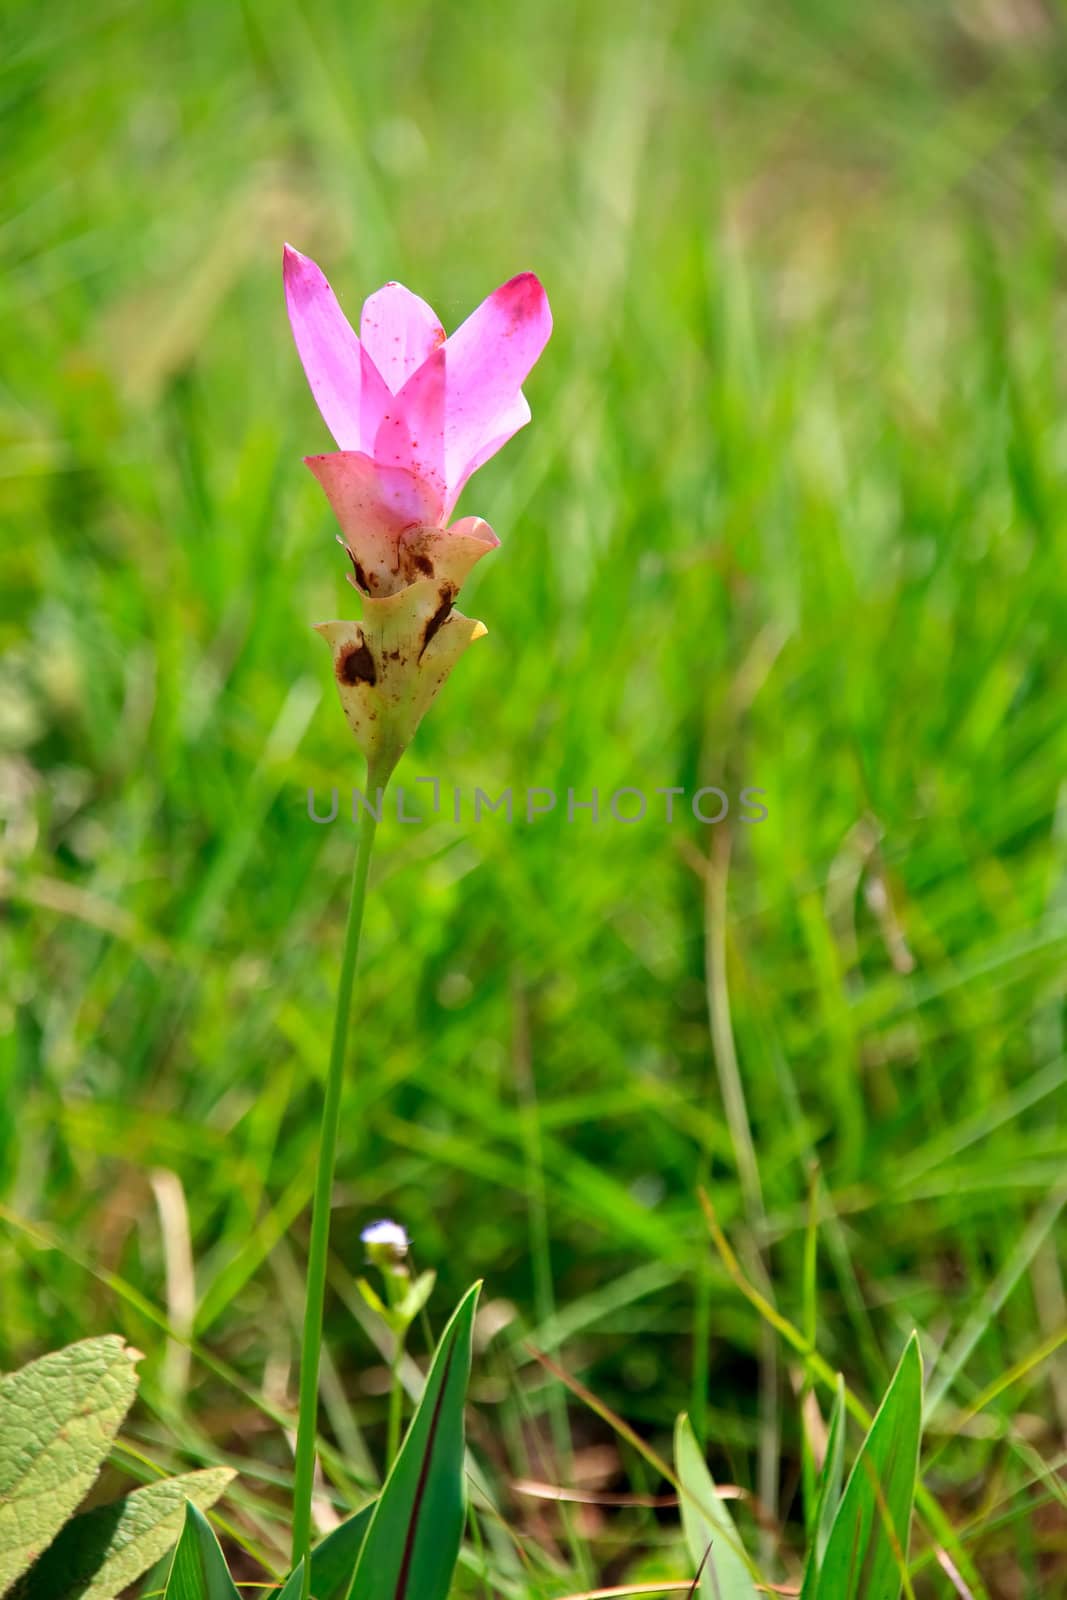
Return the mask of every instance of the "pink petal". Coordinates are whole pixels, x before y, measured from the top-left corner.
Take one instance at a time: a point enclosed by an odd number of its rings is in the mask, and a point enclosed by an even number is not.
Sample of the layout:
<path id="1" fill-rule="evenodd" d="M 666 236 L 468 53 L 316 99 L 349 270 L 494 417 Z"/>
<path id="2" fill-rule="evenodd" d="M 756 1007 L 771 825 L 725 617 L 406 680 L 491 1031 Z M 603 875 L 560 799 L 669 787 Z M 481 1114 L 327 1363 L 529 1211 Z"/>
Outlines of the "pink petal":
<path id="1" fill-rule="evenodd" d="M 458 520 L 450 526 L 447 532 L 450 538 L 478 539 L 492 549 L 498 548 L 501 542 L 492 527 L 483 518 L 472 515 Z"/>
<path id="2" fill-rule="evenodd" d="M 447 341 L 444 347 L 447 370 L 447 408 L 444 461 L 449 500 L 453 503 L 474 462 L 480 464 L 520 426 L 518 402 L 520 387 L 538 358 L 551 332 L 552 320 L 546 295 L 536 275 L 523 273 L 510 280 L 492 293 Z"/>
<path id="3" fill-rule="evenodd" d="M 390 282 L 367 299 L 363 307 L 360 326 L 360 339 L 391 392 L 397 394 L 406 381 L 445 340 L 444 330 L 432 308 L 424 301 L 399 283 Z"/>
<path id="4" fill-rule="evenodd" d="M 284 253 L 284 278 L 287 306 L 295 341 L 311 390 L 324 420 L 340 448 L 357 450 L 370 447 L 381 416 L 389 403 L 389 390 L 351 327 L 322 272 L 312 260 L 286 245 Z"/>
<path id="5" fill-rule="evenodd" d="M 497 430 L 480 448 L 462 471 L 450 482 L 445 515 L 449 515 L 470 476 L 496 454 L 511 437 L 531 420 L 531 410 L 521 390 L 512 405 L 497 418 Z"/>
<path id="6" fill-rule="evenodd" d="M 446 497 L 444 468 L 446 397 L 446 346 L 441 346 L 414 372 L 391 402 L 378 430 L 374 446 L 374 459 L 381 471 L 401 470 L 412 475 L 426 501 L 436 508 L 431 521 L 438 523 L 444 521 Z"/>
<path id="7" fill-rule="evenodd" d="M 306 463 L 321 485 L 338 520 L 354 567 L 352 581 L 363 594 L 382 599 L 417 581 L 448 582 L 457 593 L 475 563 L 500 543 L 489 524 L 477 517 L 466 517 L 446 530 L 435 523 L 429 506 L 419 516 L 421 485 L 401 469 L 382 469 L 361 452 L 337 452 L 306 458 Z"/>
<path id="8" fill-rule="evenodd" d="M 352 548 L 365 535 L 374 540 L 384 537 L 393 538 L 411 527 L 437 526 L 439 514 L 439 502 L 413 474 L 401 468 L 383 468 L 365 454 L 357 452 L 334 452 L 305 458 L 305 463 L 317 478 L 325 491 L 348 543 Z"/>

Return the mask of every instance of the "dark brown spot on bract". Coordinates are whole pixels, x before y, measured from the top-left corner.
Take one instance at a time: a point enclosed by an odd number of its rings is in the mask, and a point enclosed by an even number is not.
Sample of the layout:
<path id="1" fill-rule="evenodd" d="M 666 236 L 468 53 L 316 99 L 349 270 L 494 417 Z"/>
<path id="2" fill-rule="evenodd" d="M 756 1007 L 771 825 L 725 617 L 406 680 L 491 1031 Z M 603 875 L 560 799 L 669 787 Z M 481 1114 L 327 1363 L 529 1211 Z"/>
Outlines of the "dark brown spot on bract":
<path id="1" fill-rule="evenodd" d="M 338 542 L 345 551 L 353 567 L 353 579 L 356 587 L 362 592 L 367 594 L 380 583 L 379 574 L 372 572 L 369 576 L 348 544 L 338 536 Z"/>
<path id="2" fill-rule="evenodd" d="M 416 581 L 417 577 L 431 578 L 435 576 L 433 556 L 434 530 L 423 529 L 415 525 L 409 530 L 404 530 L 398 539 L 397 550 L 397 571 L 409 583 Z"/>
<path id="3" fill-rule="evenodd" d="M 373 686 L 377 680 L 377 671 L 373 656 L 365 640 L 361 640 L 359 644 L 354 644 L 347 647 L 339 654 L 336 664 L 336 675 L 340 683 L 353 686 L 363 682 Z"/>
<path id="4" fill-rule="evenodd" d="M 445 584 L 439 592 L 439 605 L 424 627 L 422 642 L 418 658 L 419 663 L 433 638 L 447 620 L 453 607 L 456 591 L 453 585 Z"/>

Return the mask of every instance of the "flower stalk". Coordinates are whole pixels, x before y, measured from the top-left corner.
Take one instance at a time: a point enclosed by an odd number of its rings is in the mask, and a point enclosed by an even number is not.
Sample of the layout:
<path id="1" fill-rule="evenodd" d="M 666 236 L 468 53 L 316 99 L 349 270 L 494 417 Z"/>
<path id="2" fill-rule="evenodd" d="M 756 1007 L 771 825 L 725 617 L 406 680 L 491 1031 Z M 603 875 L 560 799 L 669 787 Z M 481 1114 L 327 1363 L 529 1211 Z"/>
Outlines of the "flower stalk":
<path id="1" fill-rule="evenodd" d="M 311 1515 L 316 1451 L 318 1397 L 331 1205 L 354 981 L 360 941 L 369 867 L 377 826 L 375 815 L 366 811 L 361 822 L 351 887 L 322 1116 L 319 1152 L 314 1193 L 299 1383 L 299 1411 L 295 1466 L 292 1542 L 292 1566 L 305 1559 L 303 1600 L 310 1592 Z M 368 770 L 368 789 L 387 782 L 388 777 Z"/>

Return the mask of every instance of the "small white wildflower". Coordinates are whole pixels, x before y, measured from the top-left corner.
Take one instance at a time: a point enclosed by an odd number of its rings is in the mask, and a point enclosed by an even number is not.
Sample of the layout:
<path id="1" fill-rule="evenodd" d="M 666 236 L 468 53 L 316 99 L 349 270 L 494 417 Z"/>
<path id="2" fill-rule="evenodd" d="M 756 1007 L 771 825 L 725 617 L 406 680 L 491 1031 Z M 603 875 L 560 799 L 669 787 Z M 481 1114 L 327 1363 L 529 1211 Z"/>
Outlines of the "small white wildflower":
<path id="1" fill-rule="evenodd" d="M 405 1228 L 390 1219 L 382 1219 L 370 1224 L 362 1230 L 361 1238 L 366 1247 L 369 1259 L 377 1265 L 385 1267 L 395 1267 L 401 1264 L 407 1255 L 410 1242 Z"/>

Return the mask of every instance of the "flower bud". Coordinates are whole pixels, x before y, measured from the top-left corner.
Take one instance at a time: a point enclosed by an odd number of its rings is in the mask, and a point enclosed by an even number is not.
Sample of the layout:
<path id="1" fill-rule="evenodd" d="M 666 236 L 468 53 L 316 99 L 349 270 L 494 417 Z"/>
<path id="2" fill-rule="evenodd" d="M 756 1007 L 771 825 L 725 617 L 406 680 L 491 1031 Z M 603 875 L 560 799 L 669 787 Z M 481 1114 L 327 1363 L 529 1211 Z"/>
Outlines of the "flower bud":
<path id="1" fill-rule="evenodd" d="M 368 1260 L 387 1272 L 403 1267 L 410 1243 L 406 1230 L 400 1225 L 390 1219 L 381 1219 L 362 1229 L 361 1238 L 366 1247 Z"/>

